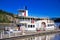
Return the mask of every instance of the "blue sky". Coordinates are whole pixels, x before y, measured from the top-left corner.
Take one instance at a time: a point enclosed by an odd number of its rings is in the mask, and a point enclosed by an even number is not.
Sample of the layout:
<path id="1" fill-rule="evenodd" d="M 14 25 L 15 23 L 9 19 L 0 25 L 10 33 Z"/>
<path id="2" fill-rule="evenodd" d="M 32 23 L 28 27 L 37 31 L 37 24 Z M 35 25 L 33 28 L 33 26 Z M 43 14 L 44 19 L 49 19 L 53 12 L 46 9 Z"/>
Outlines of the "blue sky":
<path id="1" fill-rule="evenodd" d="M 47 17 L 45 16 L 50 17 L 60 17 L 60 0 L 0 0 L 0 9 L 10 12 L 16 14 L 18 14 L 18 9 L 24 9 L 25 4 L 28 8 L 29 14 L 29 16 L 44 17 Z"/>

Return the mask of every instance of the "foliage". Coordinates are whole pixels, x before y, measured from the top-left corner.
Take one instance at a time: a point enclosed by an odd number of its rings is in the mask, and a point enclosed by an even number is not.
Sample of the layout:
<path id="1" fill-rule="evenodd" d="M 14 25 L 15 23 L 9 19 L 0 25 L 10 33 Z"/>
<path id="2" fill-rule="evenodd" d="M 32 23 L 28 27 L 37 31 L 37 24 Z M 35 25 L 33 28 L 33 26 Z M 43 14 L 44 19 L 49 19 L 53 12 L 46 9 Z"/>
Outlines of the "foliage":
<path id="1" fill-rule="evenodd" d="M 6 15 L 13 17 L 14 15 L 11 13 L 6 12 L 2 10 L 0 10 L 0 23 L 10 23 L 11 22 Z"/>

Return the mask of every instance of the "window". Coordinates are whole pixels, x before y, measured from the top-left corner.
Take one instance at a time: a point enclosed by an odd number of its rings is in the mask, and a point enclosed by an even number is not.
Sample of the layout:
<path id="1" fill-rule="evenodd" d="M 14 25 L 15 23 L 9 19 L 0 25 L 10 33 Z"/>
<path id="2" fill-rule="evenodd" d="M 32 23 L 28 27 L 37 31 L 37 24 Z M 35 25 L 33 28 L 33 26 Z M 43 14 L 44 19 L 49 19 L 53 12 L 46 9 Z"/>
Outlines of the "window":
<path id="1" fill-rule="evenodd" d="M 33 26 L 34 25 L 31 25 L 31 29 Z"/>
<path id="2" fill-rule="evenodd" d="M 48 28 L 50 26 L 54 26 L 54 24 L 48 24 Z"/>
<path id="3" fill-rule="evenodd" d="M 35 25 L 32 26 L 35 27 Z"/>
<path id="4" fill-rule="evenodd" d="M 28 28 L 32 27 L 30 26 L 32 25 L 28 25 Z"/>
<path id="5" fill-rule="evenodd" d="M 27 28 L 27 24 L 25 24 L 26 29 Z"/>
<path id="6" fill-rule="evenodd" d="M 36 26 L 34 25 L 28 25 L 28 28 L 34 28 Z"/>

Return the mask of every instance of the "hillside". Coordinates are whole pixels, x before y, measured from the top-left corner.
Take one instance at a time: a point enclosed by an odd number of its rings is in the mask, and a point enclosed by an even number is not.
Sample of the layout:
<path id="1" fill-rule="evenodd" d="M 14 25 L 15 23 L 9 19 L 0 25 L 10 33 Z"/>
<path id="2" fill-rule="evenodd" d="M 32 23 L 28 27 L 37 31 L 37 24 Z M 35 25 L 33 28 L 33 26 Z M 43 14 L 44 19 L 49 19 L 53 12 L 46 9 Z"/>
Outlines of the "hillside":
<path id="1" fill-rule="evenodd" d="M 50 18 L 56 22 L 60 22 L 60 18 Z"/>
<path id="2" fill-rule="evenodd" d="M 5 12 L 7 11 L 0 10 L 0 23 L 9 23 L 13 20 L 11 19 L 15 17 L 14 16 L 12 13 Z"/>
<path id="3" fill-rule="evenodd" d="M 55 18 L 54 22 L 55 21 L 56 22 L 60 22 L 60 18 Z"/>

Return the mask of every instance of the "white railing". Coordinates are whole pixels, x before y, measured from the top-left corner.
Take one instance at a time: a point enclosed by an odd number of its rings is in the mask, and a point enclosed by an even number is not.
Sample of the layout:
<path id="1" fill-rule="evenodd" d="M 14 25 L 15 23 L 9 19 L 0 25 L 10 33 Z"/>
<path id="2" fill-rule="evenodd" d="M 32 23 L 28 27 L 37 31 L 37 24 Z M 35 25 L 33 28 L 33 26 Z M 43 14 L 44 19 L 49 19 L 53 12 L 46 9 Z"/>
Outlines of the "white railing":
<path id="1" fill-rule="evenodd" d="M 31 21 L 25 20 L 24 21 L 20 21 L 20 23 L 29 23 L 27 22 L 31 23 Z"/>
<path id="2" fill-rule="evenodd" d="M 1 33 L 0 31 L 0 39 L 6 38 L 15 37 L 22 35 L 22 32 L 14 33 L 10 33 L 10 32 L 6 34 L 5 34 L 3 30 Z"/>
<path id="3" fill-rule="evenodd" d="M 29 31 L 31 32 L 27 31 L 26 30 L 24 35 L 23 33 L 24 32 L 22 32 L 10 33 L 10 32 L 7 34 L 4 33 L 4 31 L 0 32 L 0 39 L 7 38 L 15 37 L 25 35 L 29 35 L 41 33 L 45 33 L 48 32 L 46 33 L 50 32 L 48 33 L 53 32 L 60 32 L 60 30 L 54 30 L 50 31 L 46 31 L 34 32 Z"/>

